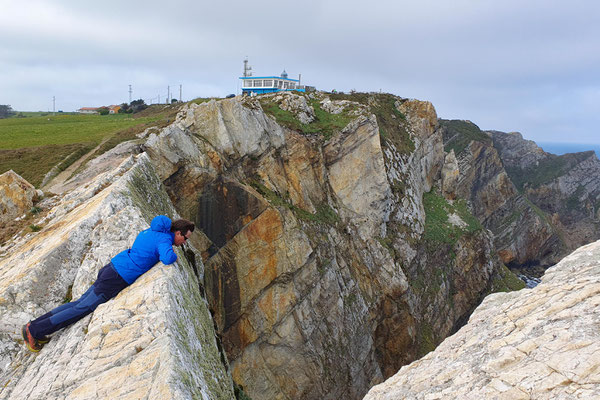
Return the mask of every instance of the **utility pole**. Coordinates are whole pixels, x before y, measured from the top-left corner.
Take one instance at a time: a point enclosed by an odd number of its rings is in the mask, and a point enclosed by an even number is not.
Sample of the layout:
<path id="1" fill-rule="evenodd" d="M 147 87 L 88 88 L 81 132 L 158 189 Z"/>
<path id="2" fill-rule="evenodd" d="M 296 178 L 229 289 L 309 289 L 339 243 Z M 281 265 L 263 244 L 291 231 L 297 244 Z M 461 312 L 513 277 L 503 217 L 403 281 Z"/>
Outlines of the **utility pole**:
<path id="1" fill-rule="evenodd" d="M 169 104 L 170 100 L 170 86 L 168 86 L 167 89 L 167 95 L 166 104 Z"/>
<path id="2" fill-rule="evenodd" d="M 131 104 L 132 100 L 132 86 L 130 83 L 129 88 L 129 104 Z"/>
<path id="3" fill-rule="evenodd" d="M 182 102 L 182 84 L 180 84 L 179 87 L 180 91 L 179 102 Z"/>
<path id="4" fill-rule="evenodd" d="M 55 107 L 55 96 L 53 96 L 53 115 L 55 115 L 56 108 Z"/>

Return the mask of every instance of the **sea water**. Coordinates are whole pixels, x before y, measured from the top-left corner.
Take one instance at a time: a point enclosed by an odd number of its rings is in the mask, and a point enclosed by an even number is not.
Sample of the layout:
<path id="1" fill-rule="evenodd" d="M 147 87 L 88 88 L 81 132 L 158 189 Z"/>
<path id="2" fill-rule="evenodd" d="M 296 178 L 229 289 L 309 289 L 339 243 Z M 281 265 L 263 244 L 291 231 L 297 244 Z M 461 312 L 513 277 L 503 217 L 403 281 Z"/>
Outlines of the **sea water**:
<path id="1" fill-rule="evenodd" d="M 544 142 L 535 143 L 545 151 L 552 154 L 561 155 L 567 153 L 573 153 L 587 151 L 591 150 L 595 151 L 596 155 L 600 158 L 600 144 L 592 144 L 570 143 Z"/>

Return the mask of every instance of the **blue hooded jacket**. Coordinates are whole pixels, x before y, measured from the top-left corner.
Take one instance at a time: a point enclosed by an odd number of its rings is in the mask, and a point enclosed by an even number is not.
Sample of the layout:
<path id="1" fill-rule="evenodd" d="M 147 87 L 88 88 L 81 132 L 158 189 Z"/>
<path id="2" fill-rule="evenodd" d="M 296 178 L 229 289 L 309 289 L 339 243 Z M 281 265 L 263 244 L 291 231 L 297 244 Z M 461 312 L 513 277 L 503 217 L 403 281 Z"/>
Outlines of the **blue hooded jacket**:
<path id="1" fill-rule="evenodd" d="M 152 220 L 150 229 L 145 230 L 139 233 L 130 249 L 123 251 L 115 256 L 111 261 L 116 271 L 128 284 L 132 284 L 137 278 L 149 270 L 159 261 L 165 264 L 171 264 L 177 260 L 177 256 L 173 250 L 174 237 L 174 233 L 170 232 L 171 225 L 171 221 L 167 216 L 159 215 Z"/>

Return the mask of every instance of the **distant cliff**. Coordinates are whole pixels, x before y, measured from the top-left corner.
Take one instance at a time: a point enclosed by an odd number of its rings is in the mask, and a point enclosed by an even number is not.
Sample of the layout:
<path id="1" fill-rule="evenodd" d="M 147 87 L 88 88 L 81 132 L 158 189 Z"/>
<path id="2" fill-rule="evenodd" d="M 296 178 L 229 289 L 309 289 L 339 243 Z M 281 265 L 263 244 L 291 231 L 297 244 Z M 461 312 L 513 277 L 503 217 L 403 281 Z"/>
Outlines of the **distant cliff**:
<path id="1" fill-rule="evenodd" d="M 598 239 L 600 235 L 600 161 L 593 151 L 567 154 L 558 156 L 544 152 L 532 142 L 524 140 L 519 133 L 503 133 L 490 130 L 490 134 L 508 173 L 518 190 L 522 193 L 545 214 L 568 251 Z M 524 149 L 529 153 L 524 155 Z"/>
<path id="2" fill-rule="evenodd" d="M 483 132 L 474 124 L 468 121 L 441 120 L 445 149 L 455 154 L 458 179 L 455 188 L 457 195 L 470 200 L 474 213 L 495 236 L 494 243 L 503 262 L 512 267 L 532 267 L 539 266 L 538 273 L 557 262 L 569 252 L 582 245 L 600 238 L 600 221 L 597 208 L 600 203 L 600 162 L 592 151 L 558 156 L 545 152 L 533 142 L 524 140 L 520 134 L 494 131 Z"/>

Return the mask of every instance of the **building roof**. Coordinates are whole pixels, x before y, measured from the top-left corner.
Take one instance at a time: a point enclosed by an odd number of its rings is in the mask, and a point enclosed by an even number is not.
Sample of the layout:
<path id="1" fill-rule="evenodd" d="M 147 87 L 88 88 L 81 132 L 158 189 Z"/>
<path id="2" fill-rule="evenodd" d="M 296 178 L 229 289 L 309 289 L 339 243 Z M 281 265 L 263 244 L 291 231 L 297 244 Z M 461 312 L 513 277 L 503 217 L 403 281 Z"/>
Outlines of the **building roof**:
<path id="1" fill-rule="evenodd" d="M 238 79 L 277 79 L 290 81 L 299 82 L 299 80 L 288 78 L 283 78 L 279 76 L 265 76 L 259 77 L 261 76 L 256 77 L 250 76 L 252 77 L 241 77 Z"/>

